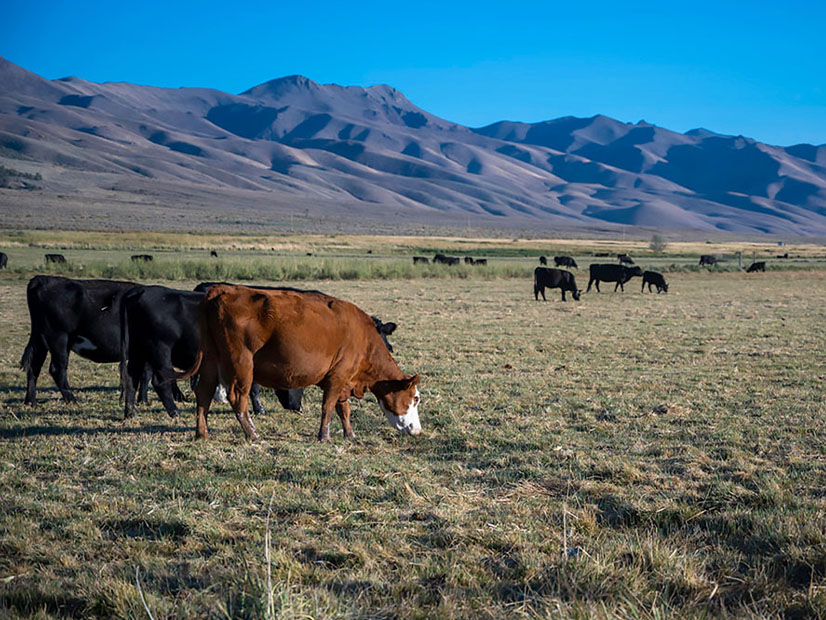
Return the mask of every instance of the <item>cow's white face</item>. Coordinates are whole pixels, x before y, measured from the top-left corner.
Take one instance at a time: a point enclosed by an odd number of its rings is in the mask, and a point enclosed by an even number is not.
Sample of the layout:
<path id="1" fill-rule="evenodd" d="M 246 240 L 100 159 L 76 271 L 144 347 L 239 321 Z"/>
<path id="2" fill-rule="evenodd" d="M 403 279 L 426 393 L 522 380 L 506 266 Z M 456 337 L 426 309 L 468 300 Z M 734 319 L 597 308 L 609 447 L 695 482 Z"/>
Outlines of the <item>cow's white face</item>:
<path id="1" fill-rule="evenodd" d="M 406 413 L 399 415 L 396 414 L 387 407 L 381 398 L 377 399 L 380 407 L 387 419 L 390 425 L 397 430 L 412 435 L 418 435 L 422 430 L 418 412 L 418 405 L 420 401 L 420 395 L 417 387 L 406 409 Z"/>

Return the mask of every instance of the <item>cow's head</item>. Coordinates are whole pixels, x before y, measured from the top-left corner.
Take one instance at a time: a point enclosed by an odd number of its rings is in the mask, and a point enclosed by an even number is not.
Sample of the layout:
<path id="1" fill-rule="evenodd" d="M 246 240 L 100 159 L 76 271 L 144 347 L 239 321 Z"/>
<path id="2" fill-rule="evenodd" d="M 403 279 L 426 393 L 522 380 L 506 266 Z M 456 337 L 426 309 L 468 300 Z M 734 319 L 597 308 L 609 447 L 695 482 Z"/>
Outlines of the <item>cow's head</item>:
<path id="1" fill-rule="evenodd" d="M 419 434 L 422 430 L 418 412 L 418 407 L 420 400 L 420 395 L 417 386 L 420 375 L 416 375 L 398 380 L 379 381 L 372 389 L 382 410 L 391 426 L 397 430 L 413 435 Z"/>
<path id="2" fill-rule="evenodd" d="M 638 266 L 634 266 L 633 268 L 626 268 L 628 271 L 629 275 L 634 276 L 642 277 L 643 273 L 642 269 Z"/>
<path id="3" fill-rule="evenodd" d="M 581 289 L 573 289 L 575 290 L 571 291 L 573 299 L 579 301 L 582 291 Z"/>
<path id="4" fill-rule="evenodd" d="M 665 293 L 669 292 L 668 291 L 668 284 L 664 282 L 662 288 Z"/>

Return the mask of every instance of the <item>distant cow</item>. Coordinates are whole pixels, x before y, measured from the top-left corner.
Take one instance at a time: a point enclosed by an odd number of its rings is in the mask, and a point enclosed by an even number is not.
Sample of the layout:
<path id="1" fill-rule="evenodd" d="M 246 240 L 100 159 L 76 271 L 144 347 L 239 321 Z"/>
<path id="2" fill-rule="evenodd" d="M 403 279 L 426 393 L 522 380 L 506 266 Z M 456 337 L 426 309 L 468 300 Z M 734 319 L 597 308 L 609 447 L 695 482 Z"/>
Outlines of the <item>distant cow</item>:
<path id="1" fill-rule="evenodd" d="M 5 268 L 7 267 L 8 259 L 8 257 L 6 253 L 0 252 L 0 269 Z"/>
<path id="2" fill-rule="evenodd" d="M 547 265 L 547 258 L 544 256 L 540 256 L 539 259 L 540 265 L 544 265 L 543 266 Z"/>
<path id="3" fill-rule="evenodd" d="M 136 262 L 142 261 L 147 262 L 153 261 L 153 256 L 148 254 L 139 254 L 131 256 L 131 261 Z"/>
<path id="4" fill-rule="evenodd" d="M 777 255 L 777 258 L 780 259 L 788 259 L 789 257 L 788 251 L 782 255 Z"/>
<path id="5" fill-rule="evenodd" d="M 419 376 L 404 374 L 383 344 L 370 317 L 351 303 L 318 293 L 253 289 L 245 287 L 219 285 L 209 289 L 200 311 L 201 348 L 193 368 L 175 378 L 183 379 L 200 371 L 201 376 L 196 392 L 196 438 L 208 438 L 207 416 L 216 385 L 221 381 L 227 382 L 230 404 L 248 440 L 259 439 L 247 410 L 248 391 L 253 381 L 275 388 L 301 388 L 317 384 L 323 391 L 318 441 L 329 441 L 329 424 L 334 411 L 339 415 L 346 438 L 355 438 L 350 422 L 350 397 L 362 399 L 368 390 L 374 394 L 381 410 L 393 428 L 415 436 L 422 431 L 418 410 L 420 396 L 417 387 Z"/>
<path id="6" fill-rule="evenodd" d="M 554 256 L 554 262 L 557 267 L 564 266 L 579 269 L 575 261 L 572 257 L 568 256 Z"/>
<path id="7" fill-rule="evenodd" d="M 487 264 L 487 259 L 477 259 L 474 261 L 474 265 L 479 266 L 486 266 Z"/>
<path id="8" fill-rule="evenodd" d="M 590 291 L 592 284 L 596 284 L 597 291 L 600 292 L 599 281 L 610 282 L 616 282 L 615 291 L 620 287 L 624 292 L 624 283 L 626 283 L 633 277 L 640 277 L 644 274 L 638 266 L 632 267 L 628 267 L 624 265 L 608 264 L 592 264 L 590 267 L 590 279 L 586 292 Z"/>
<path id="9" fill-rule="evenodd" d="M 469 256 L 465 256 L 464 259 L 463 258 L 465 264 L 469 264 L 472 265 L 474 264 L 474 260 L 473 258 Z"/>
<path id="10" fill-rule="evenodd" d="M 413 259 L 413 263 L 416 264 L 429 264 L 429 260 L 427 257 L 419 256 L 414 256 Z"/>
<path id="11" fill-rule="evenodd" d="M 596 257 L 606 257 L 610 256 L 610 253 L 608 252 L 598 252 L 593 254 Z"/>
<path id="12" fill-rule="evenodd" d="M 213 250 L 211 250 L 210 253 L 210 257 L 217 258 L 218 258 L 218 254 L 217 251 Z"/>
<path id="13" fill-rule="evenodd" d="M 765 272 L 766 268 L 766 264 L 765 261 L 757 261 L 759 262 L 754 262 L 746 269 L 747 273 L 760 272 Z"/>
<path id="14" fill-rule="evenodd" d="M 47 355 L 51 356 L 49 371 L 65 402 L 76 402 L 68 383 L 67 374 L 70 352 L 74 352 L 83 357 L 97 363 L 113 363 L 120 360 L 121 350 L 119 311 L 123 295 L 136 284 L 128 282 L 101 280 L 76 280 L 60 277 L 39 275 L 31 279 L 28 284 L 26 294 L 31 323 L 30 336 L 19 365 L 27 374 L 27 385 L 24 404 L 36 405 L 36 383 Z M 140 399 L 146 401 L 147 376 L 138 372 Z"/>
<path id="15" fill-rule="evenodd" d="M 452 266 L 460 264 L 460 259 L 457 257 L 452 257 L 439 253 L 434 256 L 433 262 L 438 263 L 450 265 Z"/>
<path id="16" fill-rule="evenodd" d="M 704 254 L 700 256 L 699 265 L 702 266 L 713 266 L 717 264 L 717 258 L 713 255 Z"/>
<path id="17" fill-rule="evenodd" d="M 662 292 L 668 292 L 668 286 L 662 274 L 654 271 L 644 271 L 642 278 L 642 287 L 641 291 L 643 294 L 647 283 L 649 292 L 652 292 L 651 287 L 655 285 L 658 294 Z"/>
<path id="18" fill-rule="evenodd" d="M 66 258 L 61 254 L 45 254 L 45 263 L 66 263 Z"/>
<path id="19" fill-rule="evenodd" d="M 635 264 L 632 258 L 627 254 L 617 254 L 617 257 L 620 263 L 632 265 Z"/>
<path id="20" fill-rule="evenodd" d="M 580 300 L 580 292 L 577 288 L 574 276 L 571 272 L 554 268 L 540 267 L 535 268 L 534 275 L 534 289 L 535 299 L 538 300 L 539 294 L 546 300 L 545 293 L 545 288 L 561 288 L 562 301 L 566 301 L 565 291 L 570 291 L 574 300 Z"/>

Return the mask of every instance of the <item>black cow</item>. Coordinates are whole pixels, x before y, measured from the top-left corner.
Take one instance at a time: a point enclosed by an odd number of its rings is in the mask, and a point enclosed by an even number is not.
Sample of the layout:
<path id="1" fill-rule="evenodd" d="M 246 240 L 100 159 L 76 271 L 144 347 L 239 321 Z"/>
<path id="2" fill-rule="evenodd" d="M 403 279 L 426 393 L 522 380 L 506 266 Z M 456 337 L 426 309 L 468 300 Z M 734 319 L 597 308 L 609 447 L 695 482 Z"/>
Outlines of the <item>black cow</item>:
<path id="1" fill-rule="evenodd" d="M 474 261 L 474 265 L 477 266 L 486 266 L 487 264 L 487 259 L 477 259 Z"/>
<path id="2" fill-rule="evenodd" d="M 606 257 L 610 256 L 610 253 L 608 252 L 598 252 L 593 254 L 596 257 Z"/>
<path id="3" fill-rule="evenodd" d="M 760 272 L 765 272 L 766 268 L 766 264 L 765 261 L 757 261 L 759 262 L 754 262 L 746 269 L 747 273 Z"/>
<path id="4" fill-rule="evenodd" d="M 473 258 L 469 256 L 465 256 L 464 259 L 463 258 L 465 264 L 469 264 L 472 265 L 474 264 L 474 260 Z"/>
<path id="5" fill-rule="evenodd" d="M 131 261 L 136 262 L 141 261 L 146 262 L 153 261 L 153 256 L 148 254 L 139 254 L 135 255 L 131 255 Z"/>
<path id="6" fill-rule="evenodd" d="M 540 265 L 544 265 L 543 266 L 547 265 L 547 258 L 544 256 L 540 256 L 539 259 Z"/>
<path id="7" fill-rule="evenodd" d="M 416 264 L 429 264 L 429 259 L 426 257 L 418 256 L 414 256 L 413 259 L 413 263 Z"/>
<path id="8" fill-rule="evenodd" d="M 577 264 L 573 258 L 568 256 L 558 256 L 554 258 L 554 262 L 557 267 L 564 266 L 573 268 L 578 269 Z"/>
<path id="9" fill-rule="evenodd" d="M 66 258 L 61 254 L 45 254 L 45 263 L 66 263 Z"/>
<path id="10" fill-rule="evenodd" d="M 121 377 L 124 394 L 124 413 L 127 418 L 135 414 L 135 390 L 142 372 L 146 369 L 150 369 L 152 382 L 169 417 L 177 417 L 179 413 L 175 400 L 179 392 L 176 383 L 167 379 L 174 372 L 173 367 L 188 368 L 194 364 L 200 342 L 198 322 L 199 306 L 205 295 L 201 292 L 181 291 L 160 286 L 135 286 L 124 294 L 120 308 L 119 322 L 121 339 Z M 284 408 L 300 409 L 300 396 L 278 391 L 277 395 Z M 264 411 L 259 398 L 260 388 L 256 384 L 250 394 L 254 412 L 260 416 Z"/>
<path id="11" fill-rule="evenodd" d="M 210 253 L 210 257 L 218 258 L 218 254 L 217 251 L 213 250 L 211 250 Z"/>
<path id="12" fill-rule="evenodd" d="M 642 278 L 642 287 L 641 291 L 643 294 L 647 283 L 649 292 L 652 292 L 651 287 L 655 285 L 658 294 L 662 292 L 668 292 L 668 286 L 662 274 L 654 271 L 644 271 Z"/>
<path id="13" fill-rule="evenodd" d="M 452 266 L 460 264 L 460 259 L 457 257 L 452 257 L 439 253 L 434 256 L 433 262 L 436 263 L 446 264 Z"/>
<path id="14" fill-rule="evenodd" d="M 8 257 L 6 253 L 0 252 L 0 269 L 5 268 L 7 267 L 8 259 Z"/>
<path id="15" fill-rule="evenodd" d="M 49 371 L 66 402 L 72 402 L 76 400 L 68 384 L 67 371 L 70 350 L 96 363 L 114 363 L 121 359 L 121 345 L 119 315 L 122 296 L 135 285 L 129 282 L 102 280 L 74 280 L 62 277 L 40 275 L 30 279 L 27 288 L 27 300 L 31 323 L 30 336 L 19 365 L 27 373 L 27 387 L 24 404 L 36 405 L 36 383 L 47 354 L 51 356 Z M 145 401 L 149 378 L 144 374 L 139 383 L 140 399 Z"/>
<path id="16" fill-rule="evenodd" d="M 562 301 L 566 301 L 565 292 L 570 291 L 574 300 L 580 300 L 580 292 L 577 288 L 574 276 L 571 272 L 554 268 L 540 267 L 535 268 L 534 275 L 534 289 L 535 299 L 538 300 L 539 294 L 546 300 L 545 293 L 545 288 L 561 288 Z"/>
<path id="17" fill-rule="evenodd" d="M 706 255 L 701 255 L 699 262 L 699 266 L 713 266 L 717 264 L 717 259 L 714 255 L 710 255 L 704 254 Z"/>
<path id="18" fill-rule="evenodd" d="M 637 276 L 641 277 L 643 273 L 639 266 L 629 267 L 624 265 L 610 264 L 592 264 L 590 267 L 590 279 L 586 292 L 590 291 L 592 284 L 596 284 L 597 291 L 600 292 L 599 285 L 599 281 L 612 282 L 616 282 L 615 291 L 620 287 L 624 292 L 624 283 L 626 283 L 633 277 Z"/>
<path id="19" fill-rule="evenodd" d="M 632 258 L 627 254 L 617 254 L 617 257 L 620 263 L 631 265 L 635 264 Z"/>

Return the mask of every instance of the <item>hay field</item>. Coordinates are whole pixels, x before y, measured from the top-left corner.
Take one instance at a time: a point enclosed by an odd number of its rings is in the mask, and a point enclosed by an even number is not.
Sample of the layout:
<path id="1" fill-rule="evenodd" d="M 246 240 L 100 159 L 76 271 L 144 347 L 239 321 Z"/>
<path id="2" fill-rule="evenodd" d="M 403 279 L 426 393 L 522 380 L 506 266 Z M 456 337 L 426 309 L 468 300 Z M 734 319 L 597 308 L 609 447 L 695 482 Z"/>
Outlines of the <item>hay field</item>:
<path id="1" fill-rule="evenodd" d="M 422 436 L 400 437 L 388 427 L 371 396 L 352 409 L 357 441 L 344 441 L 334 419 L 331 445 L 316 444 L 320 391 L 309 389 L 304 413 L 284 412 L 268 394 L 268 414 L 255 422 L 265 441 L 249 445 L 226 405 L 217 405 L 210 418 L 212 440 L 195 444 L 192 405 L 182 419 L 168 420 L 156 399 L 125 423 L 120 417 L 115 366 L 95 366 L 73 356 L 68 373 L 80 402 L 64 406 L 47 374 L 41 377 L 41 406 L 34 410 L 21 407 L 24 378 L 16 366 L 28 333 L 24 279 L 0 281 L 0 536 L 0 614 L 13 618 L 101 617 L 148 618 L 137 583 L 154 618 L 521 618 L 824 617 L 826 610 L 826 411 L 823 397 L 826 288 L 823 271 L 771 271 L 765 274 L 681 273 L 669 275 L 669 295 L 640 295 L 638 278 L 622 293 L 588 293 L 578 302 L 534 302 L 529 278 L 309 281 L 302 283 L 348 299 L 400 327 L 391 339 L 402 369 L 422 373 Z"/>

